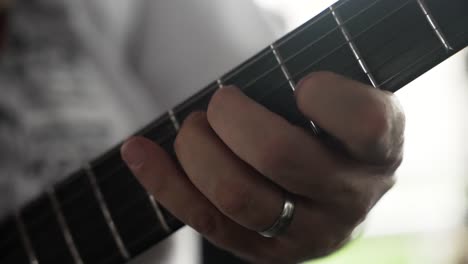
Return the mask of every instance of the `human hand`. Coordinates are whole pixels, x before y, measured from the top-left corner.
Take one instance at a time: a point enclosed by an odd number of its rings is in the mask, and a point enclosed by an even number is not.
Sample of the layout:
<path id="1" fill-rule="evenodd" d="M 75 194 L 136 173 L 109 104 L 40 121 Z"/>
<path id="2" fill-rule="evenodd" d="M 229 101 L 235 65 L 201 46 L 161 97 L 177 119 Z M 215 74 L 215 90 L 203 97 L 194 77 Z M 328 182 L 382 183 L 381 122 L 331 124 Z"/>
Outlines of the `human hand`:
<path id="1" fill-rule="evenodd" d="M 186 119 L 176 139 L 175 150 L 182 169 L 158 145 L 144 138 L 133 138 L 127 141 L 122 148 L 122 155 L 132 171 L 143 185 L 156 199 L 179 219 L 192 227 L 215 244 L 239 256 L 256 263 L 293 263 L 326 255 L 336 250 L 345 243 L 356 226 L 365 218 L 369 211 L 394 183 L 393 175 L 402 159 L 404 116 L 393 95 L 331 73 L 312 73 L 299 84 L 296 93 L 298 107 L 304 115 L 340 142 L 341 148 L 335 148 L 301 128 L 294 126 L 242 94 L 237 88 L 227 87 L 218 91 L 212 98 L 207 113 L 194 113 Z M 268 228 L 275 222 L 283 208 L 285 191 L 292 196 L 296 204 L 292 221 L 283 234 L 273 238 L 265 238 L 257 233 Z"/>

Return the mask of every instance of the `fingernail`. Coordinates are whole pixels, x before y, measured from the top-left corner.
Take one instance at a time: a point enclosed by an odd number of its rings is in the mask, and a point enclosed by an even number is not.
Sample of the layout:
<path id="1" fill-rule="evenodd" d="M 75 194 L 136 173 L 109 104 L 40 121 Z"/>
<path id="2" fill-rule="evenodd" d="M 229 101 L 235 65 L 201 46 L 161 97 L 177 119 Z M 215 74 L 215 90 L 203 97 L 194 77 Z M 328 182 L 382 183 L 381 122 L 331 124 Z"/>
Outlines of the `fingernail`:
<path id="1" fill-rule="evenodd" d="M 146 153 L 141 143 L 139 143 L 137 139 L 133 139 L 128 141 L 123 145 L 121 149 L 122 157 L 129 167 L 134 168 L 132 169 L 137 168 L 141 166 L 144 162 L 146 157 Z"/>

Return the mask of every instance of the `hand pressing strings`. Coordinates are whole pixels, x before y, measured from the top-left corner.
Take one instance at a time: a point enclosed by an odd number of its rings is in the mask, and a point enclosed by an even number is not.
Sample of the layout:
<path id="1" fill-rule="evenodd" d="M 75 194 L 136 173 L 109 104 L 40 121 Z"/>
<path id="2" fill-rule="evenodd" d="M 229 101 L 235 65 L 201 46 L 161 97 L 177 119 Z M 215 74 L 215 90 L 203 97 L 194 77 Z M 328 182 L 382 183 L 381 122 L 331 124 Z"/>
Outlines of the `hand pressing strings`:
<path id="1" fill-rule="evenodd" d="M 294 126 L 244 95 L 236 87 L 227 87 L 218 91 L 211 100 L 207 113 L 199 112 L 191 114 L 184 122 L 175 142 L 175 151 L 181 166 L 177 165 L 162 148 L 149 140 L 139 137 L 129 139 L 122 148 L 123 157 L 137 178 L 154 197 L 177 217 L 217 245 L 255 263 L 293 263 L 326 255 L 338 249 L 345 243 L 356 226 L 363 221 L 372 207 L 394 184 L 394 173 L 402 159 L 404 115 L 395 97 L 391 94 L 328 72 L 312 73 L 300 82 L 295 93 L 299 110 L 344 146 L 344 151 L 332 147 L 302 128 Z M 285 204 L 285 197 L 290 197 L 295 207 L 289 223 L 280 228 L 282 232 L 272 238 L 266 238 L 258 233 L 270 229 L 277 222 Z"/>

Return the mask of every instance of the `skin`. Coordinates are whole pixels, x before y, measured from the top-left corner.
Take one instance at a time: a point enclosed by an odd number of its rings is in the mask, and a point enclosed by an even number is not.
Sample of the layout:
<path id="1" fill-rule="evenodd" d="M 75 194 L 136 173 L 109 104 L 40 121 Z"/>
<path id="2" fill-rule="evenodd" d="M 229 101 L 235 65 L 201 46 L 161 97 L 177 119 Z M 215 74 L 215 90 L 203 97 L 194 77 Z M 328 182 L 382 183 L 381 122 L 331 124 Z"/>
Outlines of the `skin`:
<path id="1" fill-rule="evenodd" d="M 295 95 L 300 111 L 339 141 L 341 147 L 336 148 L 301 128 L 295 126 L 248 98 L 236 87 L 227 87 L 218 91 L 213 97 L 206 112 L 195 112 L 185 120 L 175 142 L 175 150 L 181 166 L 177 165 L 162 148 L 147 139 L 138 137 L 129 139 L 121 148 L 123 158 L 144 187 L 164 206 L 180 219 L 218 246 L 255 263 L 293 263 L 327 255 L 344 245 L 354 228 L 363 221 L 371 208 L 394 185 L 394 173 L 402 159 L 404 115 L 394 95 L 328 72 L 311 73 L 299 83 Z M 283 234 L 274 238 L 265 238 L 256 233 L 271 226 L 280 214 L 284 200 L 284 192 L 290 193 L 297 204 L 292 223 Z"/>

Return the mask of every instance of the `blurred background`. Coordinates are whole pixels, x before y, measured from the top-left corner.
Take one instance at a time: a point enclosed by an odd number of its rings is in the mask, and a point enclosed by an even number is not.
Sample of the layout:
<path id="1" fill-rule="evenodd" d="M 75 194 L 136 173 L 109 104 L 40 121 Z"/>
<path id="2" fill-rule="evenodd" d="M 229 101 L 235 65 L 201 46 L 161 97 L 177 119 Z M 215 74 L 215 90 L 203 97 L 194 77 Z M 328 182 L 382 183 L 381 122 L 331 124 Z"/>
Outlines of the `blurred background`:
<path id="1" fill-rule="evenodd" d="M 354 263 L 368 264 L 441 264 L 468 263 L 468 260 L 463 261 L 464 249 L 468 250 L 468 244 L 462 241 L 468 236 L 464 224 L 467 215 L 468 163 L 468 50 L 466 49 L 400 90 L 397 94 L 406 112 L 407 118 L 405 157 L 404 161 L 397 173 L 398 179 L 397 185 L 385 196 L 372 212 L 364 225 L 361 237 L 336 254 L 323 260 L 311 261 L 310 264 Z M 255 0 L 264 11 L 275 14 L 269 24 L 280 34 L 293 29 L 336 1 L 278 0 Z"/>

